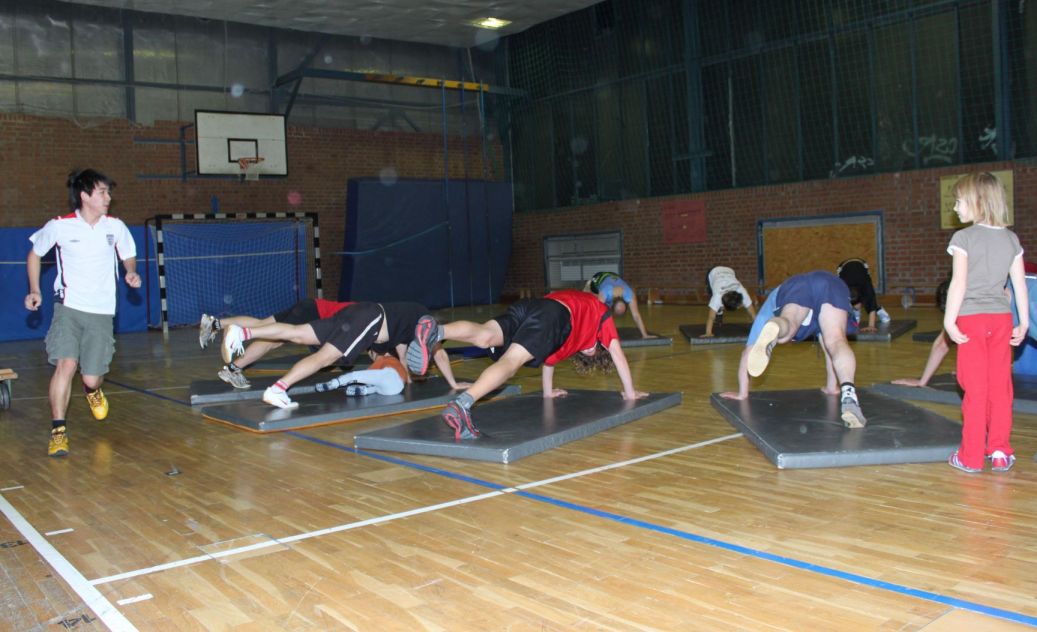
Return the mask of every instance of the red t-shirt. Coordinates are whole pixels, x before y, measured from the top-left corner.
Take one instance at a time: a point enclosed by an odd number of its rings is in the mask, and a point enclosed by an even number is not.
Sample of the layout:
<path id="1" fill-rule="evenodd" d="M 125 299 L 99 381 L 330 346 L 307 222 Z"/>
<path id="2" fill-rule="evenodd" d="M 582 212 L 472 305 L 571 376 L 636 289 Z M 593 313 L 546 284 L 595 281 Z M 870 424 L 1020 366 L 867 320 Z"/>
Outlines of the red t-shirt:
<path id="1" fill-rule="evenodd" d="M 320 319 L 325 319 L 335 314 L 345 307 L 354 303 L 353 301 L 341 302 L 332 301 L 318 298 L 314 299 L 316 308 Z"/>
<path id="2" fill-rule="evenodd" d="M 618 333 L 614 322 L 610 314 L 606 316 L 608 309 L 596 296 L 590 293 L 576 290 L 563 290 L 547 294 L 545 298 L 555 300 L 568 307 L 571 314 L 571 332 L 561 347 L 544 360 L 544 365 L 553 366 L 579 352 L 592 347 L 599 341 L 607 350 L 612 341 L 618 338 Z"/>

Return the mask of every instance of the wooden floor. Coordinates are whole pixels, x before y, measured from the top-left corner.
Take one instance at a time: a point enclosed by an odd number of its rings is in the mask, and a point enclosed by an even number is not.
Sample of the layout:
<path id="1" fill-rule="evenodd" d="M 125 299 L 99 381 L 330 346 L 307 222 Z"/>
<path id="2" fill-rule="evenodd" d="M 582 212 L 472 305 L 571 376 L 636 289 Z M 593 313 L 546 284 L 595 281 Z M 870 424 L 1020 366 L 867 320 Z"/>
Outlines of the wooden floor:
<path id="1" fill-rule="evenodd" d="M 206 421 L 186 403 L 192 379 L 213 379 L 220 363 L 217 349 L 199 350 L 194 331 L 121 335 L 106 389 L 112 408 L 108 421 L 94 422 L 77 391 L 69 408 L 71 455 L 63 460 L 45 457 L 49 418 L 46 390 L 50 373 L 41 341 L 0 344 L 0 366 L 17 370 L 12 407 L 0 417 L 0 629 L 279 630 L 1010 630 L 1037 623 L 1037 418 L 1018 414 L 1012 439 L 1020 461 L 1009 474 L 964 475 L 943 463 L 779 471 L 710 407 L 710 392 L 735 388 L 740 345 L 690 347 L 676 326 L 704 320 L 704 307 L 651 306 L 644 309 L 649 329 L 674 336 L 674 346 L 630 349 L 627 354 L 639 389 L 684 392 L 683 405 L 506 466 L 419 456 L 356 453 L 353 434 L 422 416 L 417 414 L 260 436 Z M 929 346 L 907 336 L 890 343 L 856 343 L 859 385 L 920 374 Z M 812 344 L 780 346 L 767 374 L 753 384 L 754 390 L 814 387 L 823 384 L 823 361 Z M 559 386 L 619 390 L 616 378 L 579 378 L 566 366 L 555 377 Z M 918 319 L 920 330 L 939 328 L 935 309 L 919 308 L 893 315 Z M 488 361 L 479 358 L 454 366 L 460 377 L 474 378 Z M 525 369 L 515 380 L 528 392 L 540 389 L 539 372 Z M 931 409 L 959 421 L 957 408 L 932 405 Z M 494 308 L 453 313 L 484 320 Z"/>

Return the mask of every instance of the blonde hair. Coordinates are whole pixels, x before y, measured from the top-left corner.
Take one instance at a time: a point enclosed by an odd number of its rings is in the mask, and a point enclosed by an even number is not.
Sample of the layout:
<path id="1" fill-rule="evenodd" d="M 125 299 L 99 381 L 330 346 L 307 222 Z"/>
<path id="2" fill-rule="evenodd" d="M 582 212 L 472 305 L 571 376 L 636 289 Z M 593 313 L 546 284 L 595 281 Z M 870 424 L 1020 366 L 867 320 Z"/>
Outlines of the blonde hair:
<path id="1" fill-rule="evenodd" d="M 974 212 L 973 223 L 981 223 L 1001 227 L 1008 225 L 1008 209 L 1004 187 L 997 177 L 987 171 L 982 173 L 968 174 L 957 181 L 952 190 L 954 197 L 967 203 Z"/>

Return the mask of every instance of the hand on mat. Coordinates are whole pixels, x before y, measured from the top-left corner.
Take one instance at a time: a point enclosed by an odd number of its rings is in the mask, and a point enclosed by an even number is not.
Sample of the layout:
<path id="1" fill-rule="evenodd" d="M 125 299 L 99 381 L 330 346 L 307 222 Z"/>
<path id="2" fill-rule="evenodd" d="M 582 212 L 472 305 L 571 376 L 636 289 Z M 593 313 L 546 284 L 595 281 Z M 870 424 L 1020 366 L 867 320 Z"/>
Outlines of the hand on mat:
<path id="1" fill-rule="evenodd" d="M 743 400 L 748 398 L 748 394 L 743 395 L 737 392 L 721 392 L 719 396 L 726 399 L 737 400 Z"/>
<path id="2" fill-rule="evenodd" d="M 704 333 L 699 336 L 701 338 L 710 338 L 714 337 L 714 334 L 710 333 L 708 334 Z"/>
<path id="3" fill-rule="evenodd" d="M 560 397 L 564 397 L 568 395 L 568 393 L 565 389 L 555 388 L 548 392 L 546 391 L 543 393 L 543 397 L 548 399 L 553 398 Z"/>
<path id="4" fill-rule="evenodd" d="M 659 337 L 658 335 L 654 334 L 646 334 L 642 336 L 642 339 L 654 339 Z"/>
<path id="5" fill-rule="evenodd" d="M 473 384 L 472 382 L 462 381 L 460 382 L 456 382 L 454 386 L 451 387 L 455 390 L 464 390 L 470 388 Z"/>
<path id="6" fill-rule="evenodd" d="M 858 330 L 861 333 L 868 333 L 877 332 L 879 328 L 875 327 L 863 326 L 864 327 L 859 327 Z"/>
<path id="7" fill-rule="evenodd" d="M 892 384 L 914 387 L 923 387 L 927 385 L 919 379 L 913 378 L 902 378 L 891 381 Z"/>
<path id="8" fill-rule="evenodd" d="M 634 398 L 628 398 L 625 392 L 622 392 L 623 400 L 635 400 L 644 398 L 648 397 L 649 393 L 648 392 L 638 391 L 634 390 Z"/>

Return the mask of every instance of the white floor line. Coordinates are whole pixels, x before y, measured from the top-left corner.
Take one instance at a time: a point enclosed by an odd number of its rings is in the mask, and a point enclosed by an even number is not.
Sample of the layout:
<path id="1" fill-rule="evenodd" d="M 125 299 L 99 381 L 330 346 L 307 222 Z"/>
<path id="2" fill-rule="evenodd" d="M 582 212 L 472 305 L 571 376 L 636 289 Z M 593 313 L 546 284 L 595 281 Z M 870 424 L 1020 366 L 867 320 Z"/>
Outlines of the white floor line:
<path id="1" fill-rule="evenodd" d="M 742 433 L 736 433 L 628 460 L 543 480 L 523 484 L 513 487 L 401 512 L 291 536 L 269 540 L 246 546 L 194 557 L 91 580 L 90 585 L 99 585 L 123 580 L 212 560 L 223 558 L 339 532 L 392 521 L 500 496 L 518 491 L 584 476 L 664 457 L 740 437 Z"/>
<path id="2" fill-rule="evenodd" d="M 135 394 L 140 392 L 132 389 L 110 389 L 104 388 L 105 395 Z M 156 392 L 178 390 L 184 390 L 189 388 L 189 386 L 169 386 L 167 387 L 159 387 L 145 389 L 149 392 Z M 12 401 L 21 401 L 44 400 L 49 399 L 48 395 L 34 396 L 12 398 Z"/>
<path id="3" fill-rule="evenodd" d="M 127 605 L 144 601 L 152 599 L 153 595 L 149 593 L 147 593 L 134 597 L 122 599 L 117 602 L 118 605 Z"/>
<path id="4" fill-rule="evenodd" d="M 50 536 L 72 532 L 75 530 L 72 528 L 67 528 L 65 529 L 57 530 L 45 533 L 44 535 L 49 537 Z"/>
<path id="5" fill-rule="evenodd" d="M 34 528 L 25 519 L 4 497 L 0 494 L 0 510 L 25 539 L 69 585 L 72 589 L 107 627 L 114 632 L 134 631 L 138 629 L 80 573 Z"/>

